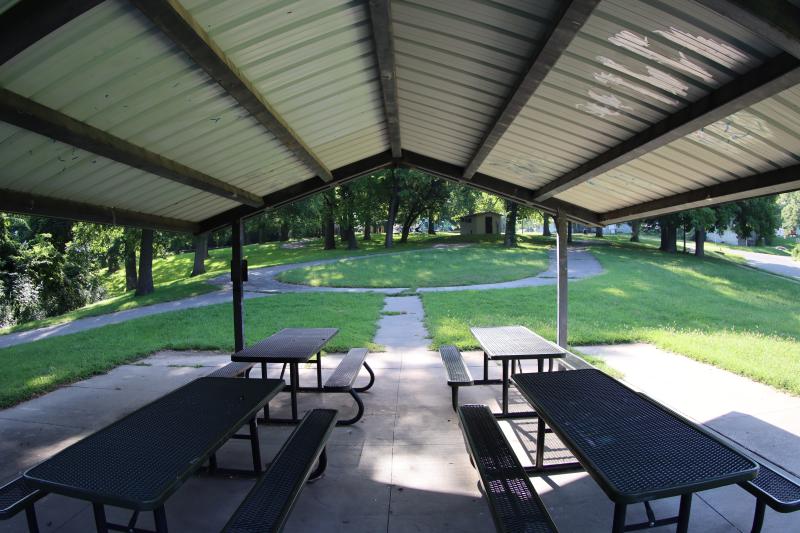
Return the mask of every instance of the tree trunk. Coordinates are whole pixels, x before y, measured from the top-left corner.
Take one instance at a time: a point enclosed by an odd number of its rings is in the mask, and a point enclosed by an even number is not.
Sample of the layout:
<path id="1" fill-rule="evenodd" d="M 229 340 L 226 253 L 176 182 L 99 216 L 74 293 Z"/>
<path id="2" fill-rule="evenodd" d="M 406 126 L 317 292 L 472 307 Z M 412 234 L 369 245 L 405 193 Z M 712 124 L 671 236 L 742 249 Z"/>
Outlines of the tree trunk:
<path id="1" fill-rule="evenodd" d="M 356 237 L 355 228 L 351 227 L 345 230 L 347 242 L 347 250 L 354 250 L 358 249 L 358 245 Z"/>
<path id="2" fill-rule="evenodd" d="M 364 223 L 363 239 L 361 240 L 366 241 L 371 241 L 372 225 L 371 217 L 367 217 Z"/>
<path id="3" fill-rule="evenodd" d="M 542 235 L 545 236 L 551 236 L 551 233 L 549 228 L 550 220 L 550 216 L 547 214 L 543 214 L 543 230 Z"/>
<path id="4" fill-rule="evenodd" d="M 567 240 L 568 244 L 573 242 L 573 225 L 571 221 L 569 221 L 568 224 L 568 236 Z"/>
<path id="5" fill-rule="evenodd" d="M 672 223 L 660 223 L 661 243 L 659 249 L 666 252 L 673 253 L 677 252 L 677 226 Z"/>
<path id="6" fill-rule="evenodd" d="M 152 274 L 153 248 L 153 238 L 154 234 L 153 230 L 143 228 L 140 247 L 139 268 L 138 278 L 137 282 L 135 296 L 142 296 L 152 293 L 154 290 Z"/>
<path id="7" fill-rule="evenodd" d="M 436 233 L 435 229 L 434 228 L 434 215 L 432 211 L 430 211 L 428 217 L 428 224 L 427 233 L 430 235 L 435 235 Z"/>
<path id="8" fill-rule="evenodd" d="M 595 230 L 595 237 L 598 238 L 603 238 L 603 228 L 602 226 L 598 226 Z"/>
<path id="9" fill-rule="evenodd" d="M 332 191 L 327 191 L 324 196 L 323 223 L 324 247 L 325 250 L 331 250 L 336 248 L 336 241 L 334 215 L 335 205 L 335 199 L 332 195 Z"/>
<path id="10" fill-rule="evenodd" d="M 518 204 L 515 202 L 507 202 L 507 217 L 505 230 L 504 245 L 506 247 L 516 247 L 517 245 L 516 229 L 518 208 Z"/>
<path id="11" fill-rule="evenodd" d="M 694 238 L 695 242 L 695 256 L 700 257 L 704 257 L 704 245 L 706 234 L 705 228 L 702 226 L 696 226 Z"/>
<path id="12" fill-rule="evenodd" d="M 283 242 L 289 240 L 289 233 L 290 229 L 288 223 L 285 221 L 281 221 L 280 226 L 280 230 L 279 240 Z"/>
<path id="13" fill-rule="evenodd" d="M 206 234 L 194 235 L 194 265 L 190 277 L 193 277 L 202 274 L 206 272 L 204 262 L 207 255 L 207 244 L 208 242 Z"/>
<path id="14" fill-rule="evenodd" d="M 385 247 L 389 248 L 393 247 L 393 230 L 396 220 L 400 201 L 399 188 L 394 170 L 392 170 L 392 182 L 389 203 L 385 234 Z"/>
<path id="15" fill-rule="evenodd" d="M 137 281 L 136 258 L 135 247 L 130 239 L 126 239 L 130 242 L 126 242 L 125 247 L 125 262 L 126 284 L 126 291 L 135 290 L 137 286 Z"/>
<path id="16" fill-rule="evenodd" d="M 205 254 L 205 259 L 209 259 L 210 257 L 210 253 L 209 251 L 212 244 L 213 244 L 211 232 L 207 232 L 209 233 L 205 234 L 207 237 L 205 249 L 206 253 Z"/>
<path id="17" fill-rule="evenodd" d="M 406 243 L 408 239 L 408 234 L 409 236 L 411 226 L 418 216 L 414 215 L 410 215 L 406 217 L 403 223 L 402 228 L 401 238 L 399 242 L 402 243 Z"/>
<path id="18" fill-rule="evenodd" d="M 640 236 L 639 238 L 640 233 L 641 221 L 638 220 L 631 223 L 632 230 L 632 234 L 630 240 L 632 242 L 640 242 Z"/>

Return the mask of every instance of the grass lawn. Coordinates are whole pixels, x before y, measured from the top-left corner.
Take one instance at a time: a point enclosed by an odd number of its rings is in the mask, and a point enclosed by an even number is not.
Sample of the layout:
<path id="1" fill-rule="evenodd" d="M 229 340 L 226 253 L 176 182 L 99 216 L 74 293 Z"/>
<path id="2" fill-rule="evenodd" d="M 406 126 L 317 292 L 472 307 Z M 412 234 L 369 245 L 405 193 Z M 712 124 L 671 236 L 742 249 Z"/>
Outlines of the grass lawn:
<path id="1" fill-rule="evenodd" d="M 134 297 L 133 292 L 125 292 L 124 269 L 106 277 L 105 283 L 109 298 L 59 316 L 28 322 L 5 328 L 0 328 L 0 334 L 4 334 L 69 322 L 82 318 L 101 315 L 128 309 L 185 298 L 219 290 L 218 286 L 206 283 L 209 279 L 229 272 L 230 248 L 212 249 L 206 262 L 207 273 L 193 278 L 189 277 L 193 265 L 194 253 L 184 253 L 154 260 L 153 269 L 155 292 L 143 297 Z M 370 242 L 359 241 L 360 250 L 349 251 L 341 247 L 327 251 L 323 249 L 321 239 L 307 240 L 302 248 L 282 248 L 279 242 L 247 245 L 244 250 L 250 269 L 255 268 L 322 259 L 419 249 L 432 246 L 438 243 L 464 240 L 460 236 L 445 233 L 440 235 L 412 234 L 408 243 L 395 245 L 394 249 L 388 250 L 383 247 L 383 241 L 378 235 Z"/>
<path id="2" fill-rule="evenodd" d="M 592 251 L 606 270 L 604 274 L 569 284 L 569 343 L 578 345 L 643 341 L 726 369 L 800 396 L 800 284 L 748 269 L 711 257 L 701 260 L 688 255 L 666 255 L 645 245 L 613 245 L 593 247 Z M 552 340 L 555 335 L 555 286 L 477 292 L 427 293 L 423 296 L 427 325 L 436 345 L 450 343 L 466 349 L 478 347 L 467 327 L 524 324 Z"/>
<path id="3" fill-rule="evenodd" d="M 53 389 L 60 385 L 82 379 L 163 349 L 200 349 L 233 351 L 233 331 L 231 306 L 224 304 L 155 315 L 83 332 L 11 347 L 0 350 L 0 409 Z M 329 351 L 342 351 L 357 346 L 371 346 L 384 297 L 373 294 L 305 294 L 282 294 L 245 301 L 245 334 L 250 343 L 260 340 L 284 327 L 337 327 L 341 330 L 325 349 Z"/>
<path id="4" fill-rule="evenodd" d="M 278 279 L 285 282 L 316 286 L 353 287 L 421 287 L 466 285 L 508 281 L 533 276 L 547 269 L 548 265 L 547 246 L 546 241 L 521 238 L 519 248 L 506 249 L 498 242 L 488 242 L 460 248 L 443 248 L 405 253 L 398 255 L 385 255 L 361 259 L 343 259 L 335 263 L 290 270 L 279 274 Z"/>

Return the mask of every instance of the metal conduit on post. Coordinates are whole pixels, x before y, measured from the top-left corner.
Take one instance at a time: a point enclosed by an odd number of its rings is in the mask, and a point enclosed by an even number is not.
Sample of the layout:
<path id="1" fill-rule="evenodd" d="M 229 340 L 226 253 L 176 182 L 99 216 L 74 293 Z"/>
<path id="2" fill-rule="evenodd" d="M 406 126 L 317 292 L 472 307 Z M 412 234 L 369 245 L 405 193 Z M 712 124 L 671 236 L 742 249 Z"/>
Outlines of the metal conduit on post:
<path id="1" fill-rule="evenodd" d="M 244 333 L 243 285 L 245 264 L 243 260 L 243 242 L 242 219 L 236 219 L 232 224 L 231 249 L 232 247 L 231 274 L 231 279 L 233 287 L 232 293 L 233 297 L 234 345 L 237 352 L 243 349 L 245 345 Z"/>

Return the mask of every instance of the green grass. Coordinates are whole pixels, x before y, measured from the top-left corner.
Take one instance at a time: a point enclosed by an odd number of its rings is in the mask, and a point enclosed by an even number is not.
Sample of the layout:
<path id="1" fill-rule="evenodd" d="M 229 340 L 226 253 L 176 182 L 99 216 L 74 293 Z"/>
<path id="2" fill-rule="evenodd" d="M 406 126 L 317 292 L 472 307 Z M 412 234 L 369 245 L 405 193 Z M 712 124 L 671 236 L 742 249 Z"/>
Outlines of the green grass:
<path id="1" fill-rule="evenodd" d="M 498 242 L 485 243 L 459 248 L 444 248 L 404 253 L 400 255 L 385 255 L 360 259 L 343 259 L 335 263 L 289 270 L 280 274 L 277 279 L 285 282 L 315 286 L 356 287 L 421 287 L 467 285 L 508 281 L 533 276 L 547 269 L 548 265 L 547 246 L 540 241 L 523 238 L 518 248 L 505 248 Z"/>
<path id="2" fill-rule="evenodd" d="M 134 361 L 153 352 L 165 349 L 185 350 L 189 349 L 233 351 L 233 329 L 230 305 L 216 305 L 144 317 L 123 323 L 7 348 L 0 350 L 0 363 L 4 371 L 0 374 L 0 409 L 51 390 L 61 385 L 104 372 L 122 363 Z M 370 346 L 376 330 L 376 323 L 383 305 L 383 296 L 374 294 L 282 294 L 245 301 L 245 337 L 252 343 L 284 327 L 338 327 L 342 331 L 325 347 L 329 351 L 343 351 L 356 346 Z"/>
<path id="3" fill-rule="evenodd" d="M 124 269 L 105 276 L 105 284 L 109 298 L 58 316 L 24 323 L 0 329 L 0 335 L 70 322 L 82 318 L 101 315 L 163 302 L 172 301 L 219 290 L 218 286 L 206 283 L 209 279 L 229 272 L 230 248 L 210 250 L 206 265 L 207 273 L 193 278 L 189 277 L 193 265 L 194 253 L 183 253 L 153 260 L 153 273 L 155 292 L 143 297 L 135 297 L 133 291 L 125 292 Z M 408 243 L 398 244 L 391 250 L 383 249 L 383 240 L 378 236 L 370 242 L 359 241 L 360 250 L 348 251 L 341 247 L 327 251 L 323 249 L 321 239 L 308 240 L 302 248 L 283 248 L 277 243 L 247 245 L 244 250 L 250 269 L 255 268 L 323 259 L 420 249 L 444 242 L 471 240 L 452 234 L 443 233 L 439 235 L 411 234 Z"/>
<path id="4" fill-rule="evenodd" d="M 592 251 L 606 270 L 605 274 L 569 284 L 569 341 L 572 346 L 643 341 L 709 363 L 795 394 L 800 392 L 800 284 L 748 269 L 712 257 L 701 259 L 682 254 L 666 255 L 646 245 L 613 245 L 593 247 Z M 435 345 L 454 344 L 466 349 L 477 347 L 468 326 L 523 324 L 553 340 L 555 333 L 555 286 L 491 291 L 423 294 L 427 325 Z"/>

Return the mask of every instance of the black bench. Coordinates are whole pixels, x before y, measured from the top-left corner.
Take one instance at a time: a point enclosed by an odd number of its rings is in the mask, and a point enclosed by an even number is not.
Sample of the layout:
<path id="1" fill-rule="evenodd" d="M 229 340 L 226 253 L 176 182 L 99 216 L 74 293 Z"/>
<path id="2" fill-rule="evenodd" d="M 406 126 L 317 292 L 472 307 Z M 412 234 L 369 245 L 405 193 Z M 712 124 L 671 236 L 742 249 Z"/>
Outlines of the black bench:
<path id="1" fill-rule="evenodd" d="M 29 533 L 38 533 L 39 529 L 34 507 L 34 503 L 47 493 L 29 486 L 23 477 L 18 477 L 0 488 L 0 520 L 6 520 L 11 518 L 24 509 L 26 514 Z"/>
<path id="2" fill-rule="evenodd" d="M 223 533 L 257 533 L 281 531 L 306 481 L 318 479 L 324 471 L 327 464 L 325 446 L 335 424 L 337 411 L 329 409 L 314 409 L 305 416 L 284 444 L 264 475 L 258 481 L 223 529 Z M 319 459 L 317 468 L 312 473 L 312 466 Z"/>
<path id="3" fill-rule="evenodd" d="M 242 362 L 232 362 L 222 367 L 221 367 L 207 375 L 207 377 L 228 377 L 233 378 L 244 377 L 248 377 L 254 363 Z"/>
<path id="4" fill-rule="evenodd" d="M 350 394 L 356 402 L 358 409 L 357 414 L 352 418 L 338 421 L 336 425 L 350 425 L 355 423 L 363 416 L 364 410 L 364 405 L 357 393 L 367 391 L 374 383 L 374 373 L 365 360 L 369 350 L 362 348 L 353 348 L 346 354 L 333 373 L 326 381 L 324 385 L 324 390 L 330 392 L 346 392 Z M 368 384 L 362 387 L 353 387 L 354 383 L 358 376 L 362 365 L 369 372 L 370 380 Z"/>
<path id="5" fill-rule="evenodd" d="M 466 365 L 463 360 L 462 355 L 456 346 L 449 345 L 442 345 L 439 350 L 445 368 L 447 372 L 447 384 L 451 387 L 452 405 L 455 412 L 458 408 L 458 389 L 462 386 L 470 386 L 474 384 L 473 379 Z"/>
<path id="6" fill-rule="evenodd" d="M 519 461 L 505 437 L 494 416 L 486 405 L 462 405 L 457 410 L 462 431 L 470 457 L 480 476 L 482 484 L 495 524 L 497 531 L 544 533 L 557 532 L 557 529 Z"/>
<path id="7" fill-rule="evenodd" d="M 756 497 L 756 506 L 751 533 L 759 533 L 763 525 L 766 505 L 781 513 L 788 513 L 800 510 L 800 484 L 767 465 L 765 461 L 756 457 L 752 459 L 759 464 L 759 471 L 757 476 L 752 480 L 739 484 L 746 490 Z"/>

